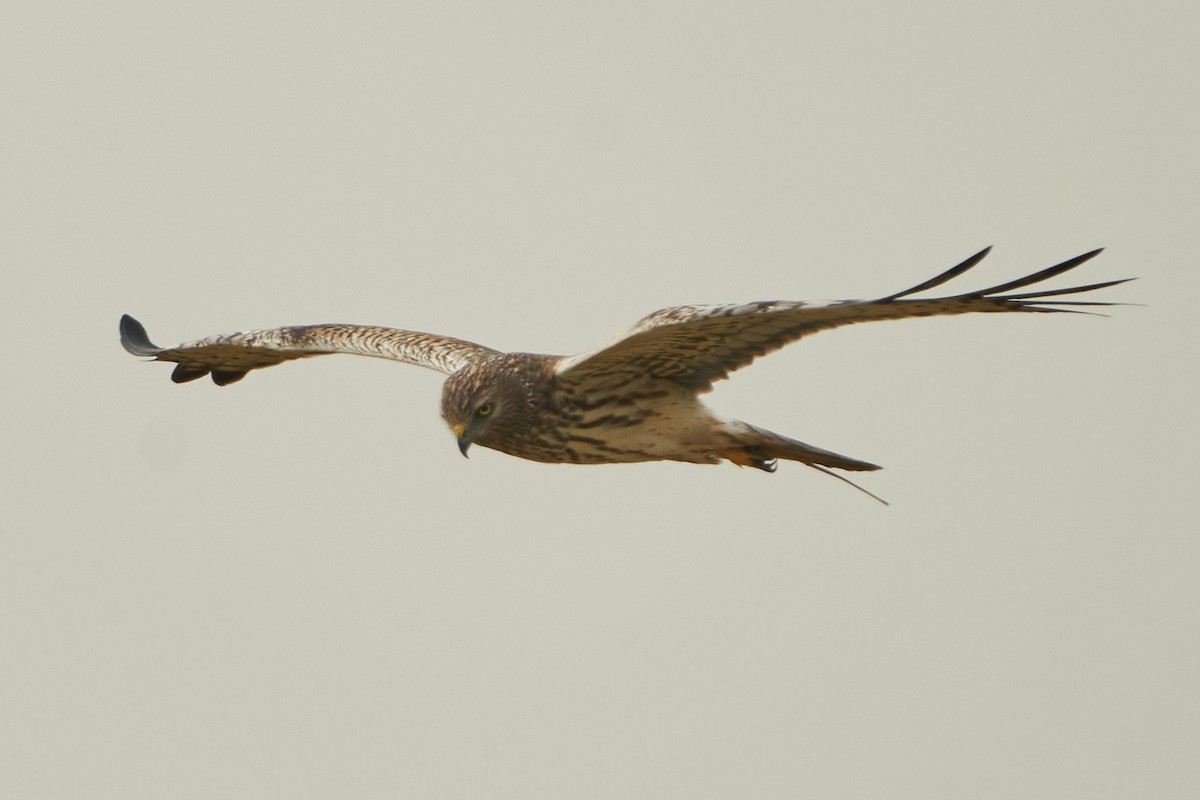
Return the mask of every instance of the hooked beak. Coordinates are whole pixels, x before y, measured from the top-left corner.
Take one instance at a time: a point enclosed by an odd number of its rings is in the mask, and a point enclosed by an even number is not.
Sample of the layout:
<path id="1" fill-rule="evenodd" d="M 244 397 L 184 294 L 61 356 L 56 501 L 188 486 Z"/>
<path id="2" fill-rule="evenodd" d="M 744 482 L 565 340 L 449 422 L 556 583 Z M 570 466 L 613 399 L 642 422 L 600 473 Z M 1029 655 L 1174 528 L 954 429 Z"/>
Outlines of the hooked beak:
<path id="1" fill-rule="evenodd" d="M 463 425 L 456 425 L 453 429 L 458 445 L 460 451 L 464 457 L 468 457 L 468 451 L 473 441 L 472 433 Z"/>

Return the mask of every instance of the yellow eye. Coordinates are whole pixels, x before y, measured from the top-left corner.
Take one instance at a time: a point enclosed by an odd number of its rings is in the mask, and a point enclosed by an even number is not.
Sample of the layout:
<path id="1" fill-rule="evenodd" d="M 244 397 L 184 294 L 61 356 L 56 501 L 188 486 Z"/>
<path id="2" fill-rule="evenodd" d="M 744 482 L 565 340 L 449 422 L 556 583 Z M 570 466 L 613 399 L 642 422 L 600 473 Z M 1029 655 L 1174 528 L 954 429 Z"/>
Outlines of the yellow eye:
<path id="1" fill-rule="evenodd" d="M 475 415 L 478 417 L 486 417 L 492 413 L 493 407 L 491 403 L 485 403 L 477 408 Z"/>

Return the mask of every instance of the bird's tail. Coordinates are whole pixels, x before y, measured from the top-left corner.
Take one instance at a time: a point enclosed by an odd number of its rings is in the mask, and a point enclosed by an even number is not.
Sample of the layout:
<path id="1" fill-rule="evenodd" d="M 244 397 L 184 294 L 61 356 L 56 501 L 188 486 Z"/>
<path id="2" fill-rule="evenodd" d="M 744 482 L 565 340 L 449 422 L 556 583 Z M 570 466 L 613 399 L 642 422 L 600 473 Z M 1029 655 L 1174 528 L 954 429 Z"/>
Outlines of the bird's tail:
<path id="1" fill-rule="evenodd" d="M 797 461 L 802 463 L 852 471 L 872 471 L 880 469 L 879 465 L 856 459 L 827 450 L 739 421 L 736 426 L 738 432 L 737 441 L 751 461 L 769 462 L 778 459 Z M 766 468 L 767 464 L 747 463 L 743 465 Z"/>
<path id="2" fill-rule="evenodd" d="M 750 466 L 770 472 L 774 472 L 777 459 L 797 461 L 847 483 L 886 505 L 885 501 L 841 475 L 832 472 L 830 468 L 852 471 L 874 471 L 882 468 L 878 465 L 836 453 L 739 421 L 732 426 L 736 432 L 737 450 L 724 456 L 740 466 Z"/>

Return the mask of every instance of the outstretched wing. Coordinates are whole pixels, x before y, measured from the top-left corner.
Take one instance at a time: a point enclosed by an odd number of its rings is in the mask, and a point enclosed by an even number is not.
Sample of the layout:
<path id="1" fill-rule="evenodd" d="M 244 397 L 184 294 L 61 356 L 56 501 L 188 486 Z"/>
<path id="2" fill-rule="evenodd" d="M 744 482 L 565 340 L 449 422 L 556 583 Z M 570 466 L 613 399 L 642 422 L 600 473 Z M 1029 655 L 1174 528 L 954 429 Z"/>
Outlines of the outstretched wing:
<path id="1" fill-rule="evenodd" d="M 1062 289 L 1005 294 L 1035 284 L 1075 268 L 1102 252 L 1098 249 L 1011 282 L 964 294 L 928 299 L 909 299 L 910 295 L 940 286 L 978 264 L 991 251 L 989 247 L 937 276 L 907 290 L 874 300 L 851 300 L 820 303 L 769 301 L 737 305 L 685 306 L 663 309 L 646 316 L 621 338 L 594 351 L 563 359 L 556 368 L 561 380 L 594 384 L 619 384 L 639 375 L 673 380 L 700 392 L 710 389 L 712 384 L 759 357 L 815 332 L 860 322 L 977 312 L 1051 312 L 1072 310 L 1062 306 L 1106 306 L 1114 303 L 1054 299 L 1123 283 L 1130 278 Z"/>
<path id="2" fill-rule="evenodd" d="M 194 380 L 210 373 L 215 383 L 223 386 L 240 380 L 251 370 L 272 366 L 286 361 L 326 354 L 345 353 L 390 359 L 433 369 L 449 374 L 478 358 L 496 352 L 488 348 L 458 339 L 392 328 L 337 324 L 286 327 L 211 337 L 171 348 L 159 348 L 150 341 L 143 326 L 130 316 L 124 315 L 120 322 L 121 343 L 130 354 L 178 363 L 171 378 L 178 383 Z"/>

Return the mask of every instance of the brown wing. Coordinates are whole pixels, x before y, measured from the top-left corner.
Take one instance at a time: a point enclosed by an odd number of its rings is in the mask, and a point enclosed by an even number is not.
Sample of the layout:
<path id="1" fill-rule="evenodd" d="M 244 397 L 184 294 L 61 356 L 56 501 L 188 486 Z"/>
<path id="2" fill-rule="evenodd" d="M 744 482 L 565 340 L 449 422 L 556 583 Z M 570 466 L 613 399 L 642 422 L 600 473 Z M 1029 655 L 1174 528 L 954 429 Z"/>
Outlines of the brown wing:
<path id="1" fill-rule="evenodd" d="M 272 366 L 286 361 L 326 354 L 344 353 L 384 358 L 434 369 L 449 374 L 481 356 L 496 353 L 491 349 L 458 339 L 397 329 L 356 325 L 334 324 L 289 327 L 216 336 L 170 348 L 159 348 L 150 341 L 143 326 L 126 314 L 120 321 L 121 343 L 130 354 L 178 363 L 171 378 L 178 383 L 194 380 L 210 373 L 215 384 L 225 385 L 238 381 L 251 370 Z"/>
<path id="2" fill-rule="evenodd" d="M 737 305 L 685 306 L 663 309 L 644 318 L 620 339 L 596 350 L 562 360 L 556 368 L 562 380 L 593 383 L 621 383 L 636 375 L 674 380 L 698 391 L 708 390 L 714 382 L 761 356 L 815 332 L 855 323 L 904 318 L 982 312 L 1051 312 L 1072 310 L 1061 306 L 1106 306 L 1114 303 L 1057 300 L 1052 298 L 1094 290 L 1126 282 L 1117 280 L 1063 289 L 1004 294 L 1045 280 L 1081 265 L 1101 252 L 1097 249 L 1025 277 L 979 291 L 933 299 L 906 299 L 909 295 L 936 287 L 976 266 L 989 252 L 989 247 L 947 271 L 907 290 L 875 300 L 851 300 L 820 303 L 768 301 Z"/>

